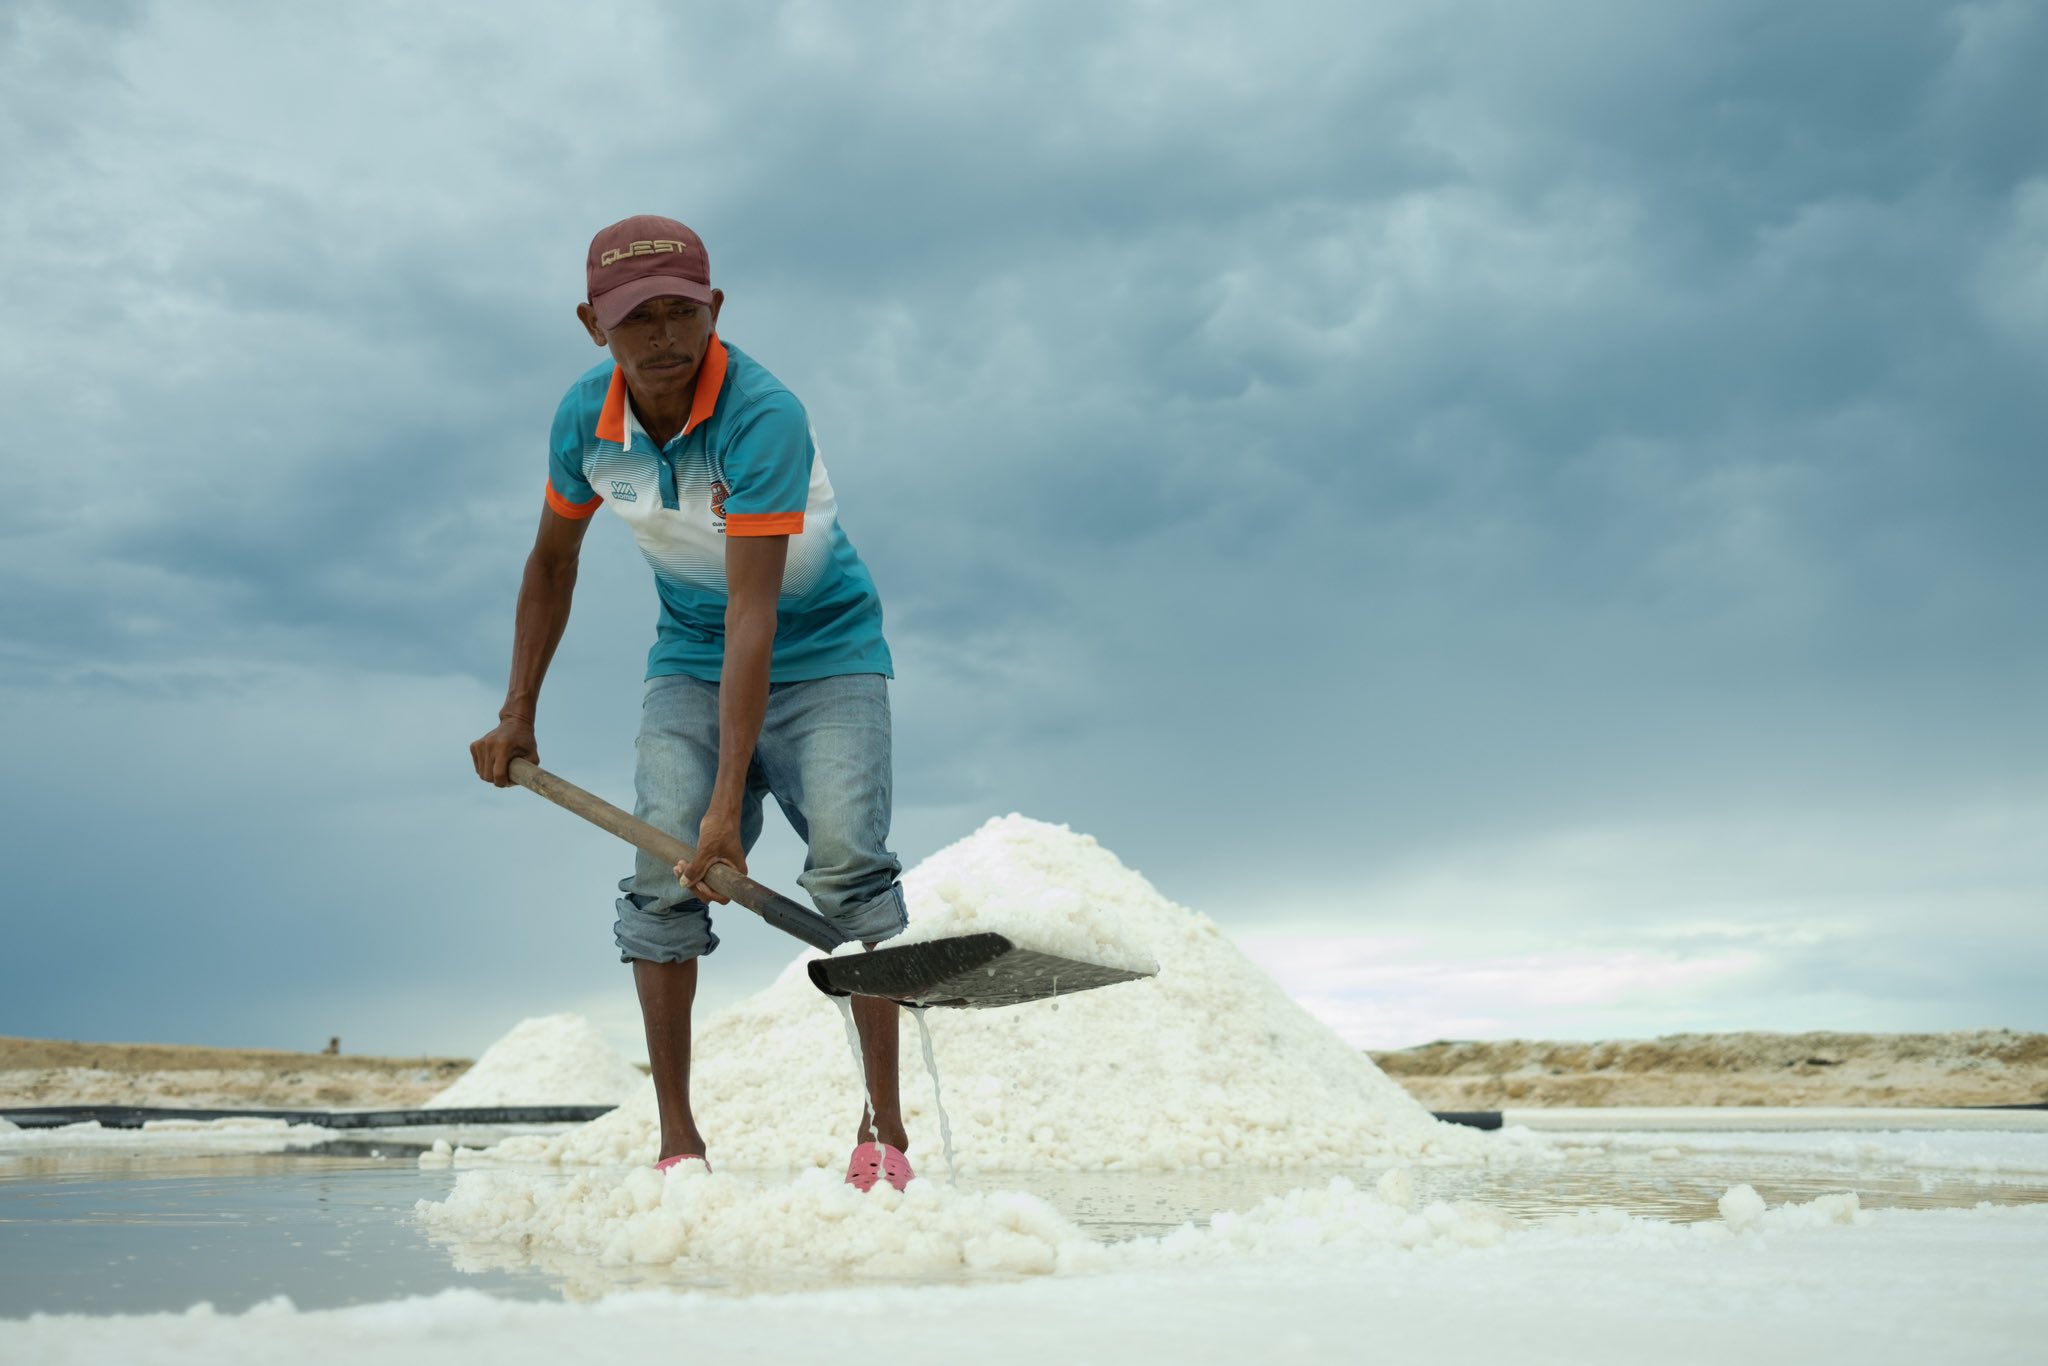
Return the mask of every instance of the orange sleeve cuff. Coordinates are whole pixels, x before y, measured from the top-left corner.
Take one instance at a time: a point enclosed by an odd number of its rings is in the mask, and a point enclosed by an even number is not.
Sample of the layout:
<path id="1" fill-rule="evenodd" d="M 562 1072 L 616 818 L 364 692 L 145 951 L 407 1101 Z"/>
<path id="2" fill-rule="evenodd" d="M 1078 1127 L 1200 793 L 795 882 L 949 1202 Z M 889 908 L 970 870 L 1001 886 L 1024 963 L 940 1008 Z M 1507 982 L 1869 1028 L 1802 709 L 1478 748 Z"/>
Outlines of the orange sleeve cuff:
<path id="1" fill-rule="evenodd" d="M 726 535 L 733 536 L 797 535 L 803 531 L 805 515 L 803 511 L 781 513 L 729 513 L 726 519 Z"/>
<path id="2" fill-rule="evenodd" d="M 584 504 L 573 503 L 561 496 L 552 486 L 552 482 L 546 482 L 544 487 L 547 506 L 560 516 L 573 520 L 587 519 L 595 512 L 602 502 L 602 497 L 596 497 Z"/>

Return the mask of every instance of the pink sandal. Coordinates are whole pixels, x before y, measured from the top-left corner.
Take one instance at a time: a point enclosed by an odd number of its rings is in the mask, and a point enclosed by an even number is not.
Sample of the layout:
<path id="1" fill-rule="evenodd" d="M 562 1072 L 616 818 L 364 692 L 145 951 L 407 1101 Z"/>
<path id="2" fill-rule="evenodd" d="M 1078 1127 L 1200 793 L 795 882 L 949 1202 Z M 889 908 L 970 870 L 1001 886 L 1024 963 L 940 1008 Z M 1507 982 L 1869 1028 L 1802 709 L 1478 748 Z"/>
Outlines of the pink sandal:
<path id="1" fill-rule="evenodd" d="M 864 1192 L 871 1190 L 879 1180 L 885 1180 L 898 1191 L 903 1190 L 916 1175 L 903 1151 L 889 1144 L 869 1142 L 853 1148 L 845 1182 Z"/>
<path id="2" fill-rule="evenodd" d="M 654 1169 L 665 1174 L 682 1162 L 691 1161 L 702 1163 L 707 1175 L 711 1171 L 707 1157 L 697 1154 L 678 1154 L 656 1162 Z"/>

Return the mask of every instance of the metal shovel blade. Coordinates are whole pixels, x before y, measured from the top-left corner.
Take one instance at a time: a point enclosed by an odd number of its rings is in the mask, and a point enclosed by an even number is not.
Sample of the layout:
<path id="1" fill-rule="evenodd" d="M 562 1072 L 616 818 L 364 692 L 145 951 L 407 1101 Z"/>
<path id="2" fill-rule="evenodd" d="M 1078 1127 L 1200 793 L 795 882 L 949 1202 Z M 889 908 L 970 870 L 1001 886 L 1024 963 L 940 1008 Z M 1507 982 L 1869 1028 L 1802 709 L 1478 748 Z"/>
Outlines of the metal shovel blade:
<path id="1" fill-rule="evenodd" d="M 813 960 L 807 968 L 814 985 L 828 994 L 877 996 L 921 1006 L 987 1008 L 1041 1000 L 1154 975 L 1017 947 L 1002 934 L 985 932 L 896 946 L 885 945 L 870 952 Z"/>

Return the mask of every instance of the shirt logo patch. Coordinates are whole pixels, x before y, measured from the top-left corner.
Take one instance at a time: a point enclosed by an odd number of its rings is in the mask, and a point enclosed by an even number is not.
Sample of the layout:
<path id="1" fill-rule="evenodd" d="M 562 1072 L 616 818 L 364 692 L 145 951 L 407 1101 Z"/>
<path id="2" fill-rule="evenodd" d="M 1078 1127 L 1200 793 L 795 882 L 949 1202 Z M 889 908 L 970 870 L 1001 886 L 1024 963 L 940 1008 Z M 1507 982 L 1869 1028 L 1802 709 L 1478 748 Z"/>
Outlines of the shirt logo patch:
<path id="1" fill-rule="evenodd" d="M 629 482 L 621 480 L 613 480 L 611 484 L 611 496 L 615 499 L 628 502 L 637 501 L 637 494 L 634 486 Z"/>

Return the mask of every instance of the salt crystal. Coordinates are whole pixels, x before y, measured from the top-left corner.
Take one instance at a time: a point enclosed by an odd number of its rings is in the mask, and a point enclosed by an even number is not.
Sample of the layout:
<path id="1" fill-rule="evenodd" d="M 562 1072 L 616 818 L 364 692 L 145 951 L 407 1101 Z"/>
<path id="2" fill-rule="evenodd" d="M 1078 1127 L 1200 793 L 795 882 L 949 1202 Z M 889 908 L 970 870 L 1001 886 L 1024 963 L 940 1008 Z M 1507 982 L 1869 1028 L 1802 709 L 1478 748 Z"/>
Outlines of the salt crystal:
<path id="1" fill-rule="evenodd" d="M 1766 1203 L 1750 1185 L 1744 1184 L 1731 1188 L 1719 1198 L 1717 1205 L 1723 1221 L 1731 1231 L 1740 1232 L 1755 1226 L 1767 1208 Z"/>

